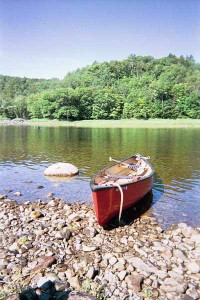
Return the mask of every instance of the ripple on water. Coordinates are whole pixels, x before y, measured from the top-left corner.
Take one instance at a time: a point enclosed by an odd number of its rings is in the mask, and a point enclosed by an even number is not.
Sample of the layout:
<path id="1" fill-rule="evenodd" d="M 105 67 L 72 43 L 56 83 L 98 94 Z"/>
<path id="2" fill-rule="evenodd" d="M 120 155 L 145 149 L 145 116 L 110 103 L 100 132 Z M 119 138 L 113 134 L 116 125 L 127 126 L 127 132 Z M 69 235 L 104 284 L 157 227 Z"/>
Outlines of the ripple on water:
<path id="1" fill-rule="evenodd" d="M 78 201 L 91 203 L 91 195 L 89 183 L 91 176 L 104 167 L 109 164 L 109 156 L 119 159 L 129 156 L 133 153 L 141 153 L 146 156 L 150 155 L 152 163 L 156 171 L 153 193 L 153 204 L 150 211 L 159 218 L 163 220 L 161 225 L 167 226 L 173 223 L 184 222 L 194 226 L 200 226 L 200 136 L 198 130 L 136 129 L 107 129 L 55 128 L 42 128 L 42 131 L 36 131 L 32 128 L 0 128 L 1 143 L 0 148 L 0 193 L 7 193 L 10 198 L 19 201 L 29 200 L 34 201 L 39 198 L 48 202 L 47 194 L 51 192 L 56 196 L 70 202 Z M 48 178 L 43 175 L 45 168 L 58 161 L 72 163 L 78 167 L 80 171 L 79 175 L 67 181 L 57 182 Z M 18 190 L 23 196 L 17 197 L 12 195 Z"/>

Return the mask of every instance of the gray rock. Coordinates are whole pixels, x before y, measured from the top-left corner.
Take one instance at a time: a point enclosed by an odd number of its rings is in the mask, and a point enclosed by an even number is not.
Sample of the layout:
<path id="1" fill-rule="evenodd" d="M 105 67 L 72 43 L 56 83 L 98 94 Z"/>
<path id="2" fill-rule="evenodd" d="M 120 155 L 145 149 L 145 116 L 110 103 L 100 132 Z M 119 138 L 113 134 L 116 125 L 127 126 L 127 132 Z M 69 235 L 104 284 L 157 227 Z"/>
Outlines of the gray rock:
<path id="1" fill-rule="evenodd" d="M 97 300 L 97 298 L 90 294 L 83 292 L 71 292 L 69 295 L 69 296 L 68 300 Z"/>
<path id="2" fill-rule="evenodd" d="M 44 171 L 44 175 L 47 176 L 54 176 L 61 177 L 72 176 L 78 174 L 79 171 L 78 168 L 73 165 L 69 163 L 57 163 L 55 164 L 50 166 Z"/>
<path id="3" fill-rule="evenodd" d="M 91 252 L 99 249 L 99 247 L 97 246 L 89 246 L 83 245 L 82 250 L 85 252 Z"/>
<path id="4" fill-rule="evenodd" d="M 192 241 L 199 245 L 200 245 L 200 234 L 195 232 L 195 233 L 192 234 L 190 238 L 191 240 Z"/>
<path id="5" fill-rule="evenodd" d="M 22 195 L 20 192 L 16 192 L 12 194 L 15 196 L 18 197 Z"/>
<path id="6" fill-rule="evenodd" d="M 176 300 L 194 300 L 194 298 L 188 295 L 184 294 L 182 295 L 178 295 L 180 296 L 176 297 Z"/>
<path id="7" fill-rule="evenodd" d="M 196 274 L 200 272 L 200 265 L 195 261 L 193 261 L 187 264 L 187 266 L 188 272 L 189 270 L 192 274 Z"/>
<path id="8" fill-rule="evenodd" d="M 187 284 L 183 282 L 182 283 L 178 281 L 173 278 L 166 278 L 160 287 L 160 289 L 166 293 L 172 293 L 174 292 L 179 294 L 179 295 L 184 293 L 185 292 L 187 288 Z"/>
<path id="9" fill-rule="evenodd" d="M 74 276 L 76 277 L 69 277 L 68 280 L 69 283 L 71 284 L 69 285 L 76 289 L 80 290 L 80 286 L 81 288 L 78 278 L 78 276 Z"/>
<path id="10" fill-rule="evenodd" d="M 54 285 L 57 292 L 59 292 L 67 290 L 70 286 L 68 282 L 55 282 Z M 59 274 L 58 275 L 59 277 Z"/>
<path id="11" fill-rule="evenodd" d="M 140 292 L 141 290 L 141 284 L 144 278 L 142 277 L 144 276 L 142 276 L 138 274 L 139 275 L 128 275 L 125 279 L 127 283 L 129 289 L 130 289 L 134 292 Z"/>
<path id="12" fill-rule="evenodd" d="M 117 274 L 121 282 L 122 281 L 123 281 L 127 274 L 127 272 L 126 271 L 122 271 Z"/>
<path id="13" fill-rule="evenodd" d="M 9 251 L 19 251 L 20 247 L 18 243 L 16 242 L 14 242 L 11 246 L 10 244 Z"/>
<path id="14" fill-rule="evenodd" d="M 122 263 L 118 261 L 118 262 L 114 264 L 113 269 L 115 271 L 119 271 L 117 272 L 124 271 L 126 269 L 125 264 L 122 264 Z"/>
<path id="15" fill-rule="evenodd" d="M 174 249 L 173 254 L 173 256 L 184 261 L 188 261 L 188 259 L 184 252 L 178 249 Z"/>
<path id="16" fill-rule="evenodd" d="M 73 222 L 77 222 L 81 220 L 81 219 L 80 215 L 76 213 L 73 213 L 69 215 L 68 218 L 69 220 Z"/>
<path id="17" fill-rule="evenodd" d="M 109 260 L 109 264 L 112 266 L 118 261 L 116 257 L 114 256 L 112 256 Z"/>
<path id="18" fill-rule="evenodd" d="M 198 292 L 193 286 L 193 288 L 189 288 L 186 292 L 187 295 L 191 297 L 191 298 L 197 300 L 195 299 L 199 299 L 200 295 L 200 290 L 198 294 Z"/>
<path id="19" fill-rule="evenodd" d="M 30 215 L 30 218 L 33 219 L 37 219 L 43 216 L 42 212 L 38 210 L 34 210 L 36 211 L 32 211 Z"/>
<path id="20" fill-rule="evenodd" d="M 6 259 L 0 259 L 0 270 L 2 270 L 6 268 L 8 264 L 8 260 Z"/>
<path id="21" fill-rule="evenodd" d="M 156 274 L 158 277 L 159 278 L 163 280 L 164 279 L 168 277 L 168 273 L 164 270 L 158 270 L 156 273 Z"/>
<path id="22" fill-rule="evenodd" d="M 155 273 L 159 270 L 151 264 L 149 262 L 149 265 L 144 262 L 141 258 L 137 257 L 132 257 L 129 261 L 133 266 L 135 268 L 139 270 L 140 270 L 150 273 Z"/>
<path id="23" fill-rule="evenodd" d="M 193 235 L 191 234 L 197 234 L 196 230 L 195 230 L 192 228 L 187 226 L 187 227 L 182 228 L 182 233 L 184 237 L 189 238 Z"/>
<path id="24" fill-rule="evenodd" d="M 176 278 L 174 279 L 178 278 L 183 280 L 184 278 L 184 276 L 179 273 L 173 271 L 169 271 L 168 273 L 171 278 Z"/>
<path id="25" fill-rule="evenodd" d="M 93 237 L 95 237 L 98 232 L 96 229 L 97 228 L 92 227 L 88 227 L 83 230 L 83 231 L 85 235 L 92 238 Z"/>
<path id="26" fill-rule="evenodd" d="M 86 275 L 87 278 L 92 279 L 95 277 L 95 268 L 92 266 L 91 266 L 88 271 Z"/>

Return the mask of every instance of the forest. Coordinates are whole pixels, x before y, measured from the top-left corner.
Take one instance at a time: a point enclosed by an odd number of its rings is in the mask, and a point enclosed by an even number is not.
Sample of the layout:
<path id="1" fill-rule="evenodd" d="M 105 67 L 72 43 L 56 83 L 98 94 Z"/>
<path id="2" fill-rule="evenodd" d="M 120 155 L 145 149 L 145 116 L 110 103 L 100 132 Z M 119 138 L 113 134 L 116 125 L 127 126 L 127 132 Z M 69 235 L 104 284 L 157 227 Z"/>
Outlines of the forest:
<path id="1" fill-rule="evenodd" d="M 168 119 L 185 118 L 200 119 L 200 64 L 196 63 L 192 56 L 178 57 L 170 53 L 167 57 L 156 59 L 150 56 L 141 56 L 131 55 L 126 59 L 119 61 L 113 61 L 100 63 L 95 62 L 91 65 L 66 74 L 65 78 L 61 80 L 55 78 L 47 80 L 45 79 L 34 79 L 14 77 L 0 75 L 0 118 L 22 118 L 26 119 L 37 118 L 44 118 L 73 121 L 75 120 L 98 119 L 123 119 L 136 118 L 140 119 L 159 118 Z"/>

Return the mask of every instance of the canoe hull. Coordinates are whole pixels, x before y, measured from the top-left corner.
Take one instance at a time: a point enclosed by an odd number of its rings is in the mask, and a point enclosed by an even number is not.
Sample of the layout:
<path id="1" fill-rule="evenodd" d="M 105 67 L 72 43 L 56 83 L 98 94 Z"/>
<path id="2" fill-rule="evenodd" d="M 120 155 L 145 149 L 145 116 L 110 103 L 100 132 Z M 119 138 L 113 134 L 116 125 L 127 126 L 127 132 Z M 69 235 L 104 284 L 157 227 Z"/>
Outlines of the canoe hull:
<path id="1" fill-rule="evenodd" d="M 92 194 L 94 206 L 94 208 L 99 225 L 105 226 L 112 217 L 119 214 L 121 199 L 121 194 L 119 190 L 116 186 L 111 187 L 107 187 L 100 189 L 92 190 Z M 123 210 L 128 208 L 139 202 L 153 187 L 153 175 L 151 176 L 139 181 L 122 185 L 121 186 L 123 193 L 124 201 L 123 206 Z"/>

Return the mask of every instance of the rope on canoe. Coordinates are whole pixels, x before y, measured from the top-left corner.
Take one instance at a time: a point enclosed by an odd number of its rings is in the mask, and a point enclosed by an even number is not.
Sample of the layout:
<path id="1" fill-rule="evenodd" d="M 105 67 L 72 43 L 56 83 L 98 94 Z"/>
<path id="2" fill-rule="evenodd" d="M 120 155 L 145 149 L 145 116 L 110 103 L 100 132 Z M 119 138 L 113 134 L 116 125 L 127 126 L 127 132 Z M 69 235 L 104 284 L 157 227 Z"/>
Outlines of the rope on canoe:
<path id="1" fill-rule="evenodd" d="M 123 206 L 124 198 L 123 200 L 124 196 L 123 198 L 124 194 L 123 196 L 123 191 L 120 185 L 116 183 L 112 183 L 112 185 L 118 187 L 119 190 L 121 195 L 120 203 L 119 218 L 119 223 L 121 219 L 121 217 Z"/>
<path id="2" fill-rule="evenodd" d="M 134 171 L 137 171 L 138 165 L 136 164 L 131 163 L 127 165 L 127 169 L 128 168 Z"/>

